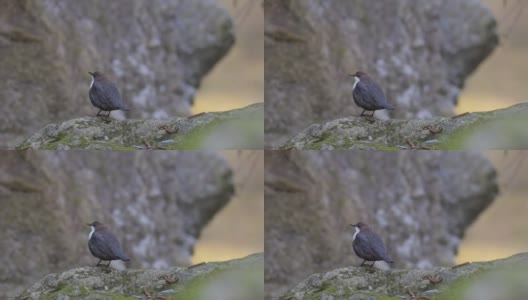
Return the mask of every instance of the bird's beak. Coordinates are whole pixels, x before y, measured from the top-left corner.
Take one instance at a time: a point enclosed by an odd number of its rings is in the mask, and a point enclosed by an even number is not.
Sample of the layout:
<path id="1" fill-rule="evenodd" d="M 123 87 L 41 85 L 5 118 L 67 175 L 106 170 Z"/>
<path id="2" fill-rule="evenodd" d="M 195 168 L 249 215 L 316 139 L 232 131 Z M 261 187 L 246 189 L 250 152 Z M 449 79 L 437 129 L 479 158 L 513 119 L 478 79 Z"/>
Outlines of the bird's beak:
<path id="1" fill-rule="evenodd" d="M 91 75 L 93 76 L 95 75 L 91 72 L 87 72 Z"/>
<path id="2" fill-rule="evenodd" d="M 91 224 L 87 224 L 85 225 L 92 226 L 92 224 Z"/>

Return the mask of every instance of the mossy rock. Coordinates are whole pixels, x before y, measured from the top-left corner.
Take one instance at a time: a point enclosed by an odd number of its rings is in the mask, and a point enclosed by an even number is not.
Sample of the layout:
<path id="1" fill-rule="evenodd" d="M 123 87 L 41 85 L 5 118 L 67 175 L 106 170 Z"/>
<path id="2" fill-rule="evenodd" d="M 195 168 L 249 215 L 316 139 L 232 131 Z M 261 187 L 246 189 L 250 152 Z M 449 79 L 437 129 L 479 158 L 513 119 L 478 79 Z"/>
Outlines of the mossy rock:
<path id="1" fill-rule="evenodd" d="M 469 113 L 450 118 L 443 117 L 424 120 L 382 120 L 366 117 L 349 117 L 312 125 L 277 149 L 284 150 L 291 149 L 300 150 L 343 150 L 347 149 L 360 150 L 392 150 L 413 149 L 436 150 L 479 149 L 528 149 L 528 132 L 526 128 L 528 117 L 528 103 L 521 103 L 508 108 L 493 111 Z"/>
<path id="2" fill-rule="evenodd" d="M 248 256 L 244 258 L 229 261 L 208 263 L 189 268 L 171 268 L 164 270 L 125 270 L 121 271 L 104 267 L 85 267 L 69 270 L 62 273 L 49 274 L 14 299 L 18 300 L 31 299 L 36 300 L 75 299 L 92 300 L 99 299 L 103 300 L 136 299 L 163 299 L 170 300 L 227 299 L 234 300 L 263 299 L 263 284 L 264 262 L 263 253 Z"/>
<path id="3" fill-rule="evenodd" d="M 526 299 L 528 292 L 528 285 L 524 284 L 528 274 L 528 253 L 523 253 L 504 259 L 486 262 L 468 263 L 450 268 L 439 267 L 434 269 L 414 270 L 410 269 L 406 270 L 395 269 L 389 270 L 381 270 L 367 266 L 363 267 L 349 267 L 312 275 L 281 296 L 279 300 L 318 300 L 322 299 L 331 300 L 343 299 L 366 300 L 411 299 L 458 300 L 470 299 L 491 300 L 514 299 Z"/>
<path id="4" fill-rule="evenodd" d="M 183 149 L 263 149 L 263 128 L 264 124 L 263 103 L 258 103 L 243 108 L 229 111 L 207 113 L 188 118 L 172 118 L 161 120 L 115 120 L 104 117 L 85 117 L 48 125 L 15 147 L 15 149 L 56 150 L 74 150 L 81 149 L 92 150 L 96 149 L 111 150 L 164 149 L 168 150 Z"/>

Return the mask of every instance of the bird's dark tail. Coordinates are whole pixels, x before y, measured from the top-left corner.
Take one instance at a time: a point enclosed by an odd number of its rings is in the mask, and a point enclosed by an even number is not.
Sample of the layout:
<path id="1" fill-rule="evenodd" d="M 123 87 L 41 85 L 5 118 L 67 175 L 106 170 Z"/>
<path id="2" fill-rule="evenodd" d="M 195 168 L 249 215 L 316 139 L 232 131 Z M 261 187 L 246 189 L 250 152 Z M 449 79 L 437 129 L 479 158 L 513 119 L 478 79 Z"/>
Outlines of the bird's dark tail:
<path id="1" fill-rule="evenodd" d="M 382 255 L 383 260 L 386 262 L 391 264 L 395 262 L 387 255 Z"/>
<path id="2" fill-rule="evenodd" d="M 130 261 L 130 260 L 127 256 L 123 255 L 122 254 L 119 258 L 120 260 L 125 261 Z"/>

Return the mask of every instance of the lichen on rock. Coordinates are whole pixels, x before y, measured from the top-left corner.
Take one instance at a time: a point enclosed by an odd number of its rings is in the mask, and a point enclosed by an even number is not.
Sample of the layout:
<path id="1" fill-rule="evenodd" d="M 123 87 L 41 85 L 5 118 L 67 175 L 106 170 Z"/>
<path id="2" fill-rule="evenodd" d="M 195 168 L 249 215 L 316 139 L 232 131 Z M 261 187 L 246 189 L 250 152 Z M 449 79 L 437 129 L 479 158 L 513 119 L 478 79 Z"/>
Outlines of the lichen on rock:
<path id="1" fill-rule="evenodd" d="M 310 126 L 281 146 L 277 149 L 316 150 L 342 150 L 346 149 L 363 150 L 390 150 L 413 149 L 444 150 L 469 149 L 523 149 L 528 148 L 528 134 L 525 129 L 528 116 L 528 103 L 522 103 L 503 109 L 485 112 L 477 112 L 464 114 L 450 118 L 440 117 L 424 120 L 413 119 L 409 120 L 398 119 L 386 120 L 364 117 L 349 117 L 316 124 Z"/>
<path id="2" fill-rule="evenodd" d="M 205 299 L 234 300 L 263 299 L 263 277 L 264 261 L 262 253 L 258 253 L 239 259 L 221 262 L 212 262 L 189 268 L 181 268 L 175 267 L 162 270 L 140 269 L 119 270 L 103 267 L 82 267 L 59 273 L 49 274 L 16 297 L 15 300 L 32 299 L 110 299 L 177 299 L 182 300 Z"/>
<path id="3" fill-rule="evenodd" d="M 528 253 L 521 253 L 508 258 L 485 262 L 469 263 L 449 268 L 443 267 L 422 270 L 418 269 L 403 269 L 383 270 L 367 267 L 347 267 L 322 273 L 313 274 L 278 298 L 279 300 L 351 299 L 358 300 L 365 299 L 425 299 L 454 300 L 475 299 L 484 300 L 525 299 L 528 294 L 528 288 L 525 283 L 525 279 L 528 274 Z"/>
<path id="4" fill-rule="evenodd" d="M 242 108 L 229 111 L 207 113 L 189 118 L 172 118 L 161 120 L 118 120 L 102 117 L 85 117 L 48 125 L 37 132 L 15 147 L 15 149 L 72 150 L 82 149 L 91 150 L 100 149 L 105 150 L 172 149 L 263 149 L 263 104 L 259 103 Z"/>

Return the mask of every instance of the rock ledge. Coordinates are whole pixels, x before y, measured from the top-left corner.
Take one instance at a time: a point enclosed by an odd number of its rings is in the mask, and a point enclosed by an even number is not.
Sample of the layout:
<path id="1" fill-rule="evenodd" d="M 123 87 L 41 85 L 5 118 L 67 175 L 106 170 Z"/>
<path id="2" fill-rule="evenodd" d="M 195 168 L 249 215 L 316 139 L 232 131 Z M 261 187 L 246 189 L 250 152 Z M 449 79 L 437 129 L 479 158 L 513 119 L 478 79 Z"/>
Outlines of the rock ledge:
<path id="1" fill-rule="evenodd" d="M 469 263 L 450 268 L 436 268 L 428 270 L 383 270 L 367 267 L 353 267 L 343 268 L 324 273 L 313 274 L 279 298 L 280 300 L 323 299 L 352 299 L 356 300 L 379 299 L 420 299 L 455 300 L 470 299 L 489 300 L 512 299 L 525 299 L 528 294 L 528 287 L 525 283 L 525 279 L 528 274 L 528 253 L 521 253 L 508 258 L 487 262 Z"/>
<path id="2" fill-rule="evenodd" d="M 132 269 L 120 271 L 114 269 L 102 267 L 83 267 L 70 270 L 61 273 L 49 274 L 14 299 L 20 300 L 27 299 L 87 299 L 105 299 L 215 299 L 229 299 L 236 300 L 241 299 L 263 299 L 263 279 L 264 261 L 262 252 L 239 259 L 229 261 L 208 263 L 189 268 L 172 268 L 164 270 L 136 270 Z"/>
<path id="3" fill-rule="evenodd" d="M 160 120 L 118 120 L 102 117 L 85 117 L 48 125 L 15 147 L 15 149 L 70 150 L 82 149 L 115 150 L 160 149 L 174 150 L 172 149 L 263 149 L 263 103 L 258 103 L 239 109 L 228 111 L 207 113 L 189 118 L 172 118 Z"/>
<path id="4" fill-rule="evenodd" d="M 277 149 L 316 150 L 343 150 L 347 149 L 368 150 L 390 150 L 413 149 L 449 150 L 462 149 L 528 149 L 528 133 L 525 129 L 528 116 L 528 103 L 521 103 L 508 108 L 485 112 L 468 113 L 450 118 L 442 117 L 424 120 L 382 120 L 365 117 L 349 117 L 312 125 Z"/>

